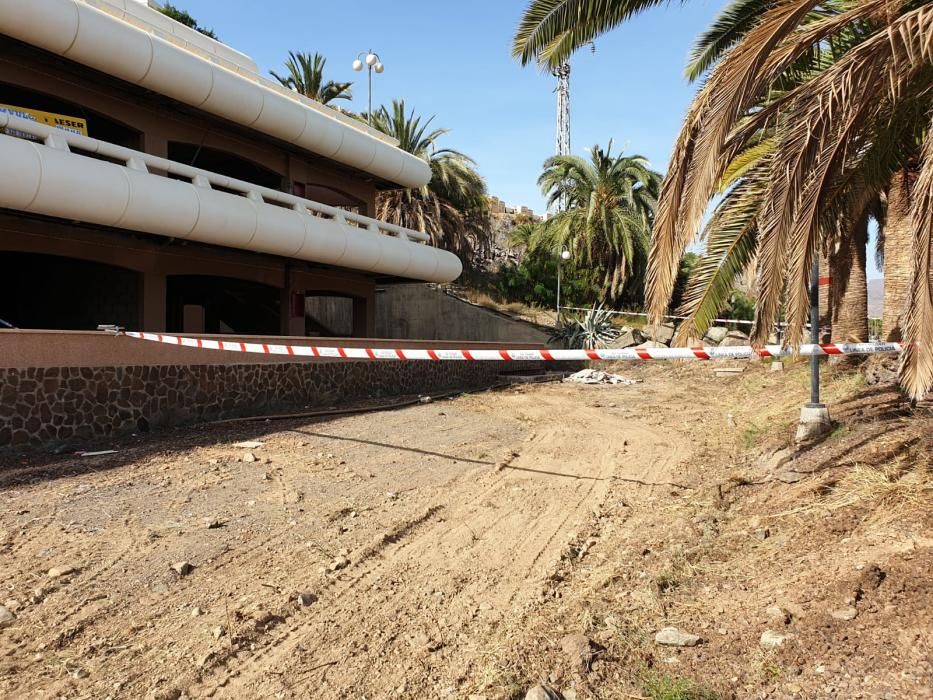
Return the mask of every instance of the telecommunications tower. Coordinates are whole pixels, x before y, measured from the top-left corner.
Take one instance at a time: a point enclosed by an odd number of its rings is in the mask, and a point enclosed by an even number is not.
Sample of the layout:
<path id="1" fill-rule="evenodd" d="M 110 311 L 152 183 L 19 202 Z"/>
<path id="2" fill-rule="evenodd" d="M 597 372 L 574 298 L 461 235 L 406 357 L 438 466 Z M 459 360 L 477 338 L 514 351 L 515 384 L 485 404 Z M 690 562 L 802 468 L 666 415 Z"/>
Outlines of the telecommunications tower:
<path id="1" fill-rule="evenodd" d="M 552 74 L 558 79 L 557 94 L 557 118 L 556 141 L 556 155 L 570 155 L 570 65 L 569 60 L 565 60 Z"/>

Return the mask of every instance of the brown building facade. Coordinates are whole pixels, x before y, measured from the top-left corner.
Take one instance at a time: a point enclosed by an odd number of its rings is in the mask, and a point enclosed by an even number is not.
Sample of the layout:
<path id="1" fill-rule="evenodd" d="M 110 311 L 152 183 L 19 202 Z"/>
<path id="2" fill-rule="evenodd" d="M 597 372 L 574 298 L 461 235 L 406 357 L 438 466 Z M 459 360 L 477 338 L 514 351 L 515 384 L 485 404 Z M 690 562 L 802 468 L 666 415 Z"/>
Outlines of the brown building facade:
<path id="1" fill-rule="evenodd" d="M 443 251 L 426 248 L 415 232 L 396 231 L 371 220 L 378 191 L 424 182 L 419 164 L 386 139 L 323 106 L 311 105 L 251 74 L 251 65 L 203 55 L 204 39 L 172 25 L 172 42 L 163 41 L 165 18 L 133 0 L 86 3 L 76 0 L 37 0 L 33 18 L 20 2 L 15 13 L 5 11 L 17 0 L 0 0 L 0 106 L 7 105 L 6 126 L 0 130 L 0 205 L 0 318 L 15 327 L 88 330 L 106 322 L 149 331 L 303 335 L 330 334 L 305 314 L 306 296 L 351 297 L 354 336 L 373 335 L 376 286 L 403 281 L 444 281 L 460 272 Z M 116 60 L 98 52 L 78 29 L 95 23 L 126 36 L 133 56 L 138 43 L 150 45 L 149 68 L 141 79 L 125 70 L 100 70 Z M 180 82 L 204 62 L 213 73 L 209 97 L 198 108 L 181 86 L 173 97 L 148 87 L 167 66 L 178 66 Z M 86 125 L 86 137 L 36 127 L 27 133 L 19 110 L 65 116 Z M 127 203 L 117 225 L 102 224 L 111 197 L 102 184 L 111 173 L 129 180 Z M 56 48 L 59 35 L 38 23 L 77 12 L 74 43 L 64 52 Z M 18 162 L 36 157 L 36 194 L 16 198 L 16 190 L 32 171 Z M 196 224 L 172 229 L 176 206 L 191 198 Z M 281 240 L 276 217 L 297 237 L 290 254 L 273 254 Z M 262 104 L 252 126 L 236 123 L 256 93 Z M 240 211 L 255 219 L 252 236 L 237 236 Z M 206 225 L 207 204 L 216 200 L 219 214 Z M 306 119 L 306 126 L 288 131 L 285 118 Z M 221 78 L 230 81 L 229 100 L 221 101 Z M 118 15 L 132 4 L 134 17 Z M 138 207 L 148 207 L 148 213 L 130 216 Z"/>

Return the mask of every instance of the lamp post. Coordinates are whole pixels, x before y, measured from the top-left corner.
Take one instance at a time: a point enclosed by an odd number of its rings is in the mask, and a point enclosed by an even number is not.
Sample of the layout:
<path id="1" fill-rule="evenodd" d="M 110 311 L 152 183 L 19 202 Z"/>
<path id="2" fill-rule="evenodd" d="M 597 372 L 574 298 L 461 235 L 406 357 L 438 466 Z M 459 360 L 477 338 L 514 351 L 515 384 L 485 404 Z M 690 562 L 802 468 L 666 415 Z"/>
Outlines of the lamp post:
<path id="1" fill-rule="evenodd" d="M 806 442 L 820 437 L 832 431 L 832 424 L 828 410 L 825 404 L 821 402 L 820 391 L 820 364 L 819 356 L 814 352 L 810 359 L 810 401 L 802 407 L 796 437 L 796 443 Z M 810 341 L 814 346 L 820 343 L 819 290 L 819 259 L 815 256 L 812 265 L 810 279 Z"/>
<path id="2" fill-rule="evenodd" d="M 570 259 L 571 255 L 570 251 L 566 248 L 562 248 L 558 258 L 557 283 L 557 301 L 556 308 L 558 319 L 560 314 L 561 277 L 562 269 L 562 263 Z"/>
<path id="3" fill-rule="evenodd" d="M 359 72 L 363 70 L 364 64 L 367 68 L 368 76 L 368 108 L 367 115 L 368 125 L 372 127 L 372 76 L 373 72 L 380 74 L 384 71 L 384 65 L 378 55 L 370 49 L 369 51 L 358 54 L 358 58 L 352 64 L 353 70 Z"/>

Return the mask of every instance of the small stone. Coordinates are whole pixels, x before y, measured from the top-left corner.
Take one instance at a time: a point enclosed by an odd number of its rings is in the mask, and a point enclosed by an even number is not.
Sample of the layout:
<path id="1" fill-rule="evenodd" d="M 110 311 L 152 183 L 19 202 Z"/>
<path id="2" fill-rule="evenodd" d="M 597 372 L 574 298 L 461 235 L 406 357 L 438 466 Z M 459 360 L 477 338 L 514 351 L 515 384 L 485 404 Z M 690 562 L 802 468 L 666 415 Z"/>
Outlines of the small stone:
<path id="1" fill-rule="evenodd" d="M 317 596 L 315 594 L 308 592 L 303 592 L 298 594 L 297 600 L 299 607 L 309 607 L 318 600 Z"/>
<path id="2" fill-rule="evenodd" d="M 247 463 L 253 463 L 257 461 L 256 456 L 251 452 L 245 452 L 241 457 L 241 461 Z"/>
<path id="3" fill-rule="evenodd" d="M 284 502 L 287 504 L 296 504 L 302 501 L 304 495 L 299 491 L 294 490 L 287 492 L 284 496 Z"/>
<path id="4" fill-rule="evenodd" d="M 216 639 L 220 639 L 224 635 L 225 631 L 222 626 L 218 626 L 212 629 L 212 636 Z"/>
<path id="5" fill-rule="evenodd" d="M 199 607 L 198 608 L 197 606 L 192 609 L 191 614 L 192 617 L 197 617 L 203 614 L 203 610 Z"/>
<path id="6" fill-rule="evenodd" d="M 834 619 L 842 621 L 852 621 L 857 615 L 856 607 L 848 607 L 832 611 L 831 615 Z"/>
<path id="7" fill-rule="evenodd" d="M 350 564 L 350 560 L 344 556 L 340 556 L 331 563 L 329 569 L 333 572 L 346 568 Z"/>
<path id="8" fill-rule="evenodd" d="M 666 627 L 658 632 L 655 636 L 655 642 L 661 645 L 683 647 L 694 647 L 702 641 L 701 637 L 697 635 L 681 631 L 673 627 Z"/>
<path id="9" fill-rule="evenodd" d="M 170 568 L 176 572 L 180 576 L 186 576 L 191 573 L 194 567 L 188 562 L 183 561 L 171 564 Z"/>
<path id="10" fill-rule="evenodd" d="M 767 630 L 760 636 L 760 646 L 765 649 L 775 649 L 782 646 L 789 636 L 771 630 Z"/>
<path id="11" fill-rule="evenodd" d="M 224 522 L 219 519 L 215 518 L 205 517 L 204 519 L 205 525 L 207 529 L 217 529 L 223 527 Z"/>
<path id="12" fill-rule="evenodd" d="M 7 626 L 16 620 L 16 615 L 10 610 L 5 606 L 0 606 L 0 629 Z"/>
<path id="13" fill-rule="evenodd" d="M 50 569 L 47 574 L 49 578 L 60 578 L 75 573 L 75 568 L 70 566 L 63 566 L 61 567 L 54 567 Z"/>
<path id="14" fill-rule="evenodd" d="M 91 674 L 85 669 L 80 667 L 73 670 L 70 675 L 77 679 L 81 679 L 86 678 Z"/>
<path id="15" fill-rule="evenodd" d="M 759 528 L 754 531 L 754 535 L 756 539 L 763 541 L 767 539 L 771 536 L 771 532 L 769 528 Z"/>
<path id="16" fill-rule="evenodd" d="M 564 696 L 559 691 L 548 685 L 538 685 L 528 690 L 525 696 L 524 700 L 565 700 Z"/>

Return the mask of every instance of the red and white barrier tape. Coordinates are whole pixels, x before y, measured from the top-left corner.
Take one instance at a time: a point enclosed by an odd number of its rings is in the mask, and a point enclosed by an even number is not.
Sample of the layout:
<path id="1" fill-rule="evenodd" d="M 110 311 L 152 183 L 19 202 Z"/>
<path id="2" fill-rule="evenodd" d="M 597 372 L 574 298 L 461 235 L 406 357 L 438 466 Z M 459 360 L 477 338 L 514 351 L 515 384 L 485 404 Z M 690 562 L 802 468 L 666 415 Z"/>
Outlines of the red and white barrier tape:
<path id="1" fill-rule="evenodd" d="M 722 347 L 593 349 L 426 349 L 337 347 L 333 346 L 287 345 L 206 339 L 137 332 L 124 332 L 127 337 L 192 348 L 300 357 L 356 359 L 364 360 L 497 361 L 527 360 L 546 361 L 713 359 L 736 359 L 760 357 L 861 354 L 900 352 L 903 348 L 902 343 L 857 343 L 801 345 L 797 351 L 777 345 L 768 345 L 758 348 L 748 346 Z"/>

